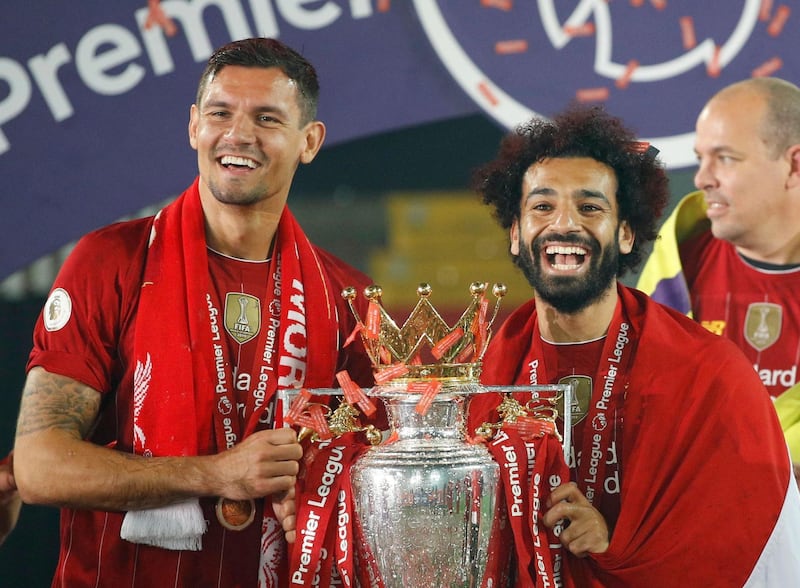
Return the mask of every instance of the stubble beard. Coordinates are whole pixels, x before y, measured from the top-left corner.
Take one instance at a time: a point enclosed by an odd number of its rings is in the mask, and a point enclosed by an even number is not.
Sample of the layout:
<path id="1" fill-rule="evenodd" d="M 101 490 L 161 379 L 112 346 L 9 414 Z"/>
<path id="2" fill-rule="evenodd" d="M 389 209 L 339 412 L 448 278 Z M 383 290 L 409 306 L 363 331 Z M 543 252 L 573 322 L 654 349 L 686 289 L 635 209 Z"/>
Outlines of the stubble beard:
<path id="1" fill-rule="evenodd" d="M 237 205 L 242 206 L 248 206 L 256 203 L 263 199 L 266 192 L 266 188 L 254 189 L 246 190 L 236 186 L 230 186 L 223 188 L 214 181 L 209 181 L 207 184 L 210 192 L 217 201 L 223 204 Z"/>

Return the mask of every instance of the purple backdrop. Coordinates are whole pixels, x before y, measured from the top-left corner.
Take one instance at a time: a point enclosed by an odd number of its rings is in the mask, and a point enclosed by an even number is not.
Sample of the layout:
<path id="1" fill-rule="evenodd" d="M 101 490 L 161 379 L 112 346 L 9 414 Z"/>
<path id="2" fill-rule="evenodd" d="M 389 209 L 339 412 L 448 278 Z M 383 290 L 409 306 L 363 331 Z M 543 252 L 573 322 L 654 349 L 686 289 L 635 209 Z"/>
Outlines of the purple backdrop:
<path id="1" fill-rule="evenodd" d="M 90 230 L 182 191 L 196 173 L 194 154 L 187 144 L 186 127 L 198 76 L 211 49 L 230 40 L 255 35 L 277 36 L 306 55 L 318 68 L 322 85 L 320 117 L 329 127 L 327 146 L 395 129 L 482 112 L 507 128 L 534 114 L 546 116 L 576 99 L 598 100 L 632 124 L 642 137 L 653 141 L 673 169 L 693 164 L 691 133 L 697 113 L 711 93 L 733 81 L 770 72 L 796 83 L 800 75 L 797 38 L 800 1 L 724 0 L 515 0 L 163 0 L 162 5 L 178 26 L 177 36 L 167 38 L 159 28 L 145 29 L 146 0 L 111 2 L 104 0 L 41 1 L 5 0 L 0 32 L 0 278 Z"/>

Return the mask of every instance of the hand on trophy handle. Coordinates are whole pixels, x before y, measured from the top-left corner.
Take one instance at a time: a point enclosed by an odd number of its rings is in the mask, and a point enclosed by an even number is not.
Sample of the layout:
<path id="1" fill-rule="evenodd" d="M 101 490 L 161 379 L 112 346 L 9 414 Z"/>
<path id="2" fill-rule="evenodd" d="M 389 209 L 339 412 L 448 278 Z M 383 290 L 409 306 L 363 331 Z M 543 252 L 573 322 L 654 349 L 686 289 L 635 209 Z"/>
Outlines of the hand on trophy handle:
<path id="1" fill-rule="evenodd" d="M 272 494 L 272 502 L 273 510 L 284 531 L 287 543 L 294 543 L 296 535 L 296 514 L 295 491 L 294 487 L 285 492 Z"/>
<path id="2" fill-rule="evenodd" d="M 282 495 L 294 488 L 299 467 L 299 460 L 302 456 L 303 451 L 292 428 L 258 431 L 246 437 L 234 447 L 215 456 L 214 470 L 218 478 L 216 494 L 228 499 L 239 500 L 253 499 L 276 494 Z"/>
<path id="3" fill-rule="evenodd" d="M 548 509 L 543 518 L 543 522 L 548 528 L 552 528 L 561 521 L 565 521 L 564 528 L 559 537 L 563 546 L 578 557 L 585 557 L 590 553 L 603 553 L 608 549 L 610 537 L 607 524 L 600 512 L 592 506 L 574 482 L 569 482 L 554 489 L 547 502 Z"/>

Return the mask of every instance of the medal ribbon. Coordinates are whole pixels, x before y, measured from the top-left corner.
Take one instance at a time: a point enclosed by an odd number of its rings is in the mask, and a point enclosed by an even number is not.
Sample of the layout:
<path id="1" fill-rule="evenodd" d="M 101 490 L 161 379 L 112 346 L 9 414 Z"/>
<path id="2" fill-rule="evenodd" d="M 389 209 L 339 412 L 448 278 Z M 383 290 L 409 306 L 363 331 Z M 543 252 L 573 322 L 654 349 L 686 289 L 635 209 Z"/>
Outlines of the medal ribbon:
<path id="1" fill-rule="evenodd" d="M 354 562 L 354 551 L 353 520 L 354 516 L 353 509 L 353 496 L 350 476 L 348 475 L 341 482 L 337 500 L 338 506 L 337 523 L 335 527 L 336 533 L 334 538 L 336 571 L 343 586 L 350 587 L 355 585 Z"/>
<path id="2" fill-rule="evenodd" d="M 252 372 L 253 379 L 260 383 L 262 375 L 268 374 L 263 399 L 256 395 L 258 385 L 254 386 L 246 401 L 244 417 L 240 417 L 233 388 L 233 373 L 230 349 L 224 334 L 222 322 L 224 317 L 219 310 L 222 306 L 215 288 L 210 288 L 206 296 L 210 321 L 211 337 L 207 342 L 209 346 L 209 367 L 211 380 L 215 385 L 215 401 L 214 418 L 217 447 L 229 449 L 256 429 L 277 388 L 277 378 L 275 374 L 275 363 L 279 354 L 274 353 L 274 344 L 280 337 L 267 338 L 270 303 L 266 303 L 266 296 L 262 307 L 261 326 L 256 341 L 256 350 L 263 350 L 257 354 L 254 362 L 257 369 Z M 277 252 L 270 261 L 269 274 L 270 278 L 265 286 L 265 291 L 274 293 L 273 303 L 278 301 L 281 291 L 281 278 L 280 273 L 281 255 Z M 282 315 L 282 326 L 286 315 Z"/>
<path id="3" fill-rule="evenodd" d="M 323 547 L 321 551 L 320 560 L 314 584 L 316 586 L 343 586 L 350 587 L 354 586 L 354 571 L 352 513 L 352 496 L 351 485 L 349 476 L 343 476 L 336 500 L 336 524 L 329 524 Z"/>
<path id="4" fill-rule="evenodd" d="M 607 468 L 606 457 L 609 453 L 615 432 L 616 415 L 620 413 L 624 399 L 623 392 L 627 383 L 628 368 L 635 351 L 635 343 L 632 336 L 632 327 L 624 312 L 621 301 L 619 300 L 610 324 L 593 384 L 595 388 L 600 384 L 600 388 L 593 391 L 586 420 L 587 427 L 584 431 L 581 450 L 581 462 L 577 465 L 576 480 L 579 487 L 592 505 L 600 504 L 604 494 L 604 483 Z M 543 383 L 552 382 L 547 373 L 547 360 L 529 362 L 538 372 L 530 374 L 530 379 Z M 534 327 L 532 342 L 532 357 L 545 359 L 537 318 Z"/>
<path id="5" fill-rule="evenodd" d="M 550 530 L 540 521 L 548 499 L 553 489 L 570 480 L 570 472 L 564 459 L 562 447 L 557 438 L 550 433 L 533 439 L 535 454 L 531 478 L 531 491 L 529 508 L 534 550 L 534 574 L 541 578 L 541 585 L 559 587 L 573 585 L 569 578 L 564 561 L 564 549 L 558 537 L 562 529 L 561 522 Z"/>
<path id="6" fill-rule="evenodd" d="M 504 426 L 488 445 L 489 451 L 500 466 L 500 470 L 509 522 L 513 533 L 517 556 L 518 578 L 528 578 L 531 560 L 534 550 L 533 538 L 527 521 L 531 520 L 529 493 L 529 468 L 528 449 L 533 446 L 526 443 L 514 430 L 507 430 Z"/>
<path id="7" fill-rule="evenodd" d="M 548 529 L 541 522 L 541 516 L 552 489 L 569 480 L 569 470 L 563 458 L 561 445 L 557 438 L 551 433 L 529 437 L 513 423 L 504 426 L 488 447 L 500 465 L 508 517 L 512 528 L 517 555 L 517 580 L 520 585 L 571 586 L 571 582 L 565 583 L 565 572 L 563 548 L 558 538 L 560 527 Z M 492 552 L 496 564 L 506 562 L 507 556 Z M 496 565 L 487 572 L 497 577 L 500 573 Z"/>
<path id="8" fill-rule="evenodd" d="M 487 588 L 511 586 L 511 561 L 513 541 L 506 533 L 509 525 L 508 514 L 505 505 L 505 496 L 501 494 L 498 498 L 498 503 L 490 532 L 487 561 L 481 588 Z"/>

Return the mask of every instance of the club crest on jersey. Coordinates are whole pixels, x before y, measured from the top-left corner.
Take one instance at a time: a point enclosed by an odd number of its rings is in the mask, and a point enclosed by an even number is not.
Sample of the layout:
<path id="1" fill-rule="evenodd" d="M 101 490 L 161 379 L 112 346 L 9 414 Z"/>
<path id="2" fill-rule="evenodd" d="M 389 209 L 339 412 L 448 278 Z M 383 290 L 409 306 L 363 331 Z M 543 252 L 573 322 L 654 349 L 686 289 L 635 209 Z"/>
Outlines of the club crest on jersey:
<path id="1" fill-rule="evenodd" d="M 752 303 L 748 307 L 744 323 L 744 336 L 747 342 L 758 351 L 762 351 L 775 343 L 780 335 L 782 324 L 782 306 L 772 303 Z"/>
<path id="2" fill-rule="evenodd" d="M 582 421 L 587 415 L 592 392 L 592 377 L 581 375 L 571 375 L 560 379 L 557 384 L 568 384 L 572 386 L 573 391 L 571 404 L 570 408 L 571 412 L 571 422 L 573 426 Z"/>
<path id="3" fill-rule="evenodd" d="M 50 295 L 45 304 L 43 312 L 43 321 L 46 330 L 51 332 L 59 330 L 65 326 L 71 317 L 72 303 L 69 295 L 63 288 L 56 288 Z"/>
<path id="4" fill-rule="evenodd" d="M 242 345 L 252 339 L 258 334 L 261 325 L 261 310 L 259 298 L 240 292 L 228 292 L 225 299 L 224 325 L 227 332 Z"/>

